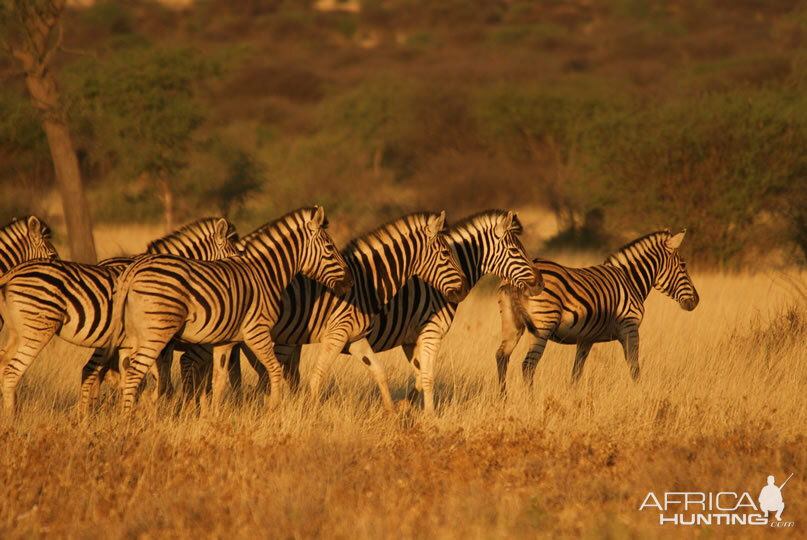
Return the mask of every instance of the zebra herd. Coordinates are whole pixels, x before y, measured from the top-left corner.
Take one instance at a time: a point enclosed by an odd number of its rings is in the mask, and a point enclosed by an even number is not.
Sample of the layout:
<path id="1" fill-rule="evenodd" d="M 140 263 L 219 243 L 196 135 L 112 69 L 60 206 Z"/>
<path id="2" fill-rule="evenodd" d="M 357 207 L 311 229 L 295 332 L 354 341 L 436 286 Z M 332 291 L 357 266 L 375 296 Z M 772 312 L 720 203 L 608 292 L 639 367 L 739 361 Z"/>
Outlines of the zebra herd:
<path id="1" fill-rule="evenodd" d="M 102 379 L 119 386 L 123 413 L 132 410 L 145 374 L 151 372 L 158 382 L 150 400 L 173 393 L 170 377 L 172 352 L 181 351 L 180 369 L 185 403 L 195 400 L 218 410 L 227 381 L 240 390 L 240 353 L 244 353 L 259 375 L 259 389 L 268 394 L 270 408 L 278 405 L 284 378 L 293 391 L 299 387 L 300 348 L 307 343 L 321 344 L 309 382 L 310 393 L 317 399 L 331 363 L 343 352 L 359 358 L 376 381 L 385 409 L 395 411 L 384 368 L 375 353 L 402 346 L 414 374 L 415 386 L 406 398 L 412 403 L 423 391 L 425 412 L 434 414 L 434 365 L 439 347 L 453 320 L 458 305 L 481 278 L 491 273 L 503 280 L 498 295 L 503 340 L 496 357 L 501 392 L 505 392 L 505 377 L 511 352 L 527 328 L 532 344 L 522 367 L 524 378 L 530 385 L 547 340 L 578 345 L 571 380 L 578 380 L 593 343 L 619 340 L 634 380 L 639 377 L 638 338 L 645 300 L 653 286 L 674 299 L 686 310 L 694 309 L 700 301 L 678 250 L 686 232 L 659 231 L 639 238 L 611 255 L 601 266 L 568 268 L 544 259 L 530 259 L 519 239 L 523 228 L 513 211 L 486 210 L 447 227 L 444 213 L 414 213 L 398 218 L 354 239 L 340 252 L 327 232 L 328 222 L 321 206 L 295 210 L 239 239 L 234 226 L 224 218 L 204 218 L 150 244 L 142 256 L 109 258 L 95 266 L 59 260 L 47 226 L 35 216 L 14 220 L 0 230 L 0 322 L 8 335 L 0 355 L 4 413 L 14 414 L 17 382 L 53 336 L 95 350 L 82 370 L 79 409 L 84 414 L 96 408 Z"/>

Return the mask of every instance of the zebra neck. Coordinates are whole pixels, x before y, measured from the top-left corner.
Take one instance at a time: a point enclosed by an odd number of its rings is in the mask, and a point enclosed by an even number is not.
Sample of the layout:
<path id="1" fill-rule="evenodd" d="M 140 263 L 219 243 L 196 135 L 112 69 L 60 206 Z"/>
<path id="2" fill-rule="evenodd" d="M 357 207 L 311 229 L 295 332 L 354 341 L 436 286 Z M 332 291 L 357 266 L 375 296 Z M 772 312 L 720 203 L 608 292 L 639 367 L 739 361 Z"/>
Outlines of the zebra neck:
<path id="1" fill-rule="evenodd" d="M 13 232 L 11 233 L 1 234 L 6 231 L 0 231 L 0 275 L 4 274 L 12 268 L 28 258 L 28 256 L 21 254 L 15 246 L 15 244 L 25 245 L 26 240 L 22 235 L 18 235 Z M 26 252 L 30 251 L 26 248 Z"/>
<path id="2" fill-rule="evenodd" d="M 482 252 L 484 244 L 478 236 L 472 236 L 468 238 L 458 238 L 453 235 L 449 237 L 450 239 L 450 244 L 454 249 L 459 264 L 466 278 L 469 288 L 473 288 L 483 276 L 488 272 L 484 266 L 484 257 Z"/>
<path id="3" fill-rule="evenodd" d="M 658 271 L 658 264 L 656 260 L 647 253 L 641 253 L 619 252 L 610 257 L 605 263 L 621 268 L 625 273 L 629 281 L 634 287 L 642 300 L 646 299 L 656 279 Z"/>
<path id="4" fill-rule="evenodd" d="M 374 249 L 370 251 L 356 250 L 345 255 L 346 262 L 354 277 L 353 295 L 356 302 L 367 312 L 379 313 L 384 305 L 388 303 L 403 286 L 413 275 L 411 259 L 403 255 L 398 259 L 378 249 Z M 399 251 L 390 246 L 384 246 L 390 251 Z M 405 252 L 399 252 L 400 256 Z"/>
<path id="5" fill-rule="evenodd" d="M 251 266 L 255 268 L 260 276 L 276 291 L 283 291 L 300 271 L 300 248 L 296 237 L 289 235 L 284 242 L 276 240 L 269 234 L 263 234 L 260 238 L 250 242 L 245 248 L 241 258 Z"/>

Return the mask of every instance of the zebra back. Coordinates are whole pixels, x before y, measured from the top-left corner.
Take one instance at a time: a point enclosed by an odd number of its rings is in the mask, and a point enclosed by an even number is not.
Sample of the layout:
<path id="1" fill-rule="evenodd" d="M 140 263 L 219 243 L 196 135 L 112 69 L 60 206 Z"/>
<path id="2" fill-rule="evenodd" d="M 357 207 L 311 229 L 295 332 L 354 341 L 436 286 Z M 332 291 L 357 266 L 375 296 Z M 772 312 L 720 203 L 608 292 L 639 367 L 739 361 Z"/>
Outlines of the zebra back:
<path id="1" fill-rule="evenodd" d="M 521 223 L 513 213 L 495 209 L 481 212 L 467 217 L 448 228 L 445 233 L 449 244 L 453 249 L 471 288 L 486 274 L 492 273 L 521 290 L 525 289 L 531 294 L 539 294 L 544 282 L 517 237 L 522 231 Z M 374 320 L 368 339 L 374 350 L 379 351 L 414 342 L 419 332 L 427 324 L 436 325 L 444 332 L 449 329 L 456 311 L 456 304 L 451 302 L 422 280 L 416 278 L 409 281 L 384 308 Z"/>
<path id="2" fill-rule="evenodd" d="M 238 236 L 235 226 L 226 219 L 209 217 L 199 219 L 185 226 L 170 234 L 149 243 L 146 253 L 151 254 L 170 254 L 198 260 L 215 260 L 238 254 L 236 244 Z"/>
<path id="3" fill-rule="evenodd" d="M 46 258 L 58 258 L 57 252 L 50 240 L 51 236 L 51 231 L 48 225 L 37 217 L 32 215 L 22 218 L 16 218 L 0 229 L 0 276 L 17 265 L 28 260 Z"/>
<path id="4" fill-rule="evenodd" d="M 383 305 L 387 304 L 404 284 L 415 275 L 419 277 L 447 296 L 462 298 L 467 294 L 467 280 L 449 246 L 444 232 L 445 222 L 445 213 L 438 214 L 421 212 L 403 216 L 351 241 L 344 251 L 345 258 L 357 278 L 357 293 L 364 292 L 364 301 L 371 301 L 365 307 L 372 305 L 373 311 L 378 312 Z"/>
<path id="5" fill-rule="evenodd" d="M 203 305 L 208 314 L 205 320 L 207 338 L 213 333 L 229 336 L 231 331 L 236 332 L 244 311 L 253 309 L 255 301 L 261 305 L 261 318 L 275 319 L 283 289 L 296 274 L 302 273 L 339 291 L 352 285 L 352 278 L 346 265 L 323 226 L 326 222 L 322 207 L 300 208 L 285 215 L 247 235 L 242 245 L 243 250 L 239 255 L 222 260 L 204 263 L 162 254 L 146 255 L 137 259 L 118 279 L 118 288 L 113 305 L 113 338 L 107 356 L 122 342 L 124 329 L 122 316 L 127 298 L 138 275 L 150 272 L 158 272 L 164 277 L 163 282 L 137 292 L 146 296 L 155 288 L 169 286 L 177 290 L 193 291 L 195 306 Z M 224 298 L 230 298 L 233 302 L 222 304 Z"/>
<path id="6" fill-rule="evenodd" d="M 688 273 L 685 262 L 678 251 L 685 235 L 686 229 L 673 236 L 668 229 L 661 231 L 650 233 L 625 245 L 607 258 L 605 264 L 623 269 L 630 281 L 636 288 L 643 301 L 653 287 L 672 298 L 688 311 L 692 310 L 699 304 L 699 296 Z"/>
<path id="7" fill-rule="evenodd" d="M 414 275 L 426 279 L 432 275 L 430 284 L 448 294 L 467 293 L 467 283 L 442 231 L 444 215 L 428 213 L 415 213 L 396 219 L 352 240 L 342 252 L 355 280 L 354 288 L 344 296 L 331 294 L 318 284 L 301 276 L 296 277 L 284 292 L 280 317 L 272 333 L 279 343 L 302 344 L 318 337 L 338 318 L 344 318 L 357 332 L 369 325 L 373 315 L 377 314 Z"/>

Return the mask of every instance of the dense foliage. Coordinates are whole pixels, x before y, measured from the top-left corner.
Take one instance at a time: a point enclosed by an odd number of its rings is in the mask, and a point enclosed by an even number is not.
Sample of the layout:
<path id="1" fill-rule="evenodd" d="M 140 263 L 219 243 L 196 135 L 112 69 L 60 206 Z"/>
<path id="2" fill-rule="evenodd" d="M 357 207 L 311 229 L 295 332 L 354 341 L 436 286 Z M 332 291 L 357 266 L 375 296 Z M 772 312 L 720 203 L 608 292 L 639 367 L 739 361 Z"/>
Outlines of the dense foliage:
<path id="1" fill-rule="evenodd" d="M 554 245 L 604 243 L 605 250 L 636 234 L 663 227 L 689 227 L 688 247 L 696 260 L 721 266 L 758 265 L 760 260 L 807 260 L 807 171 L 805 165 L 807 14 L 791 1 L 730 4 L 715 0 L 668 3 L 645 0 L 569 2 L 363 1 L 359 11 L 319 11 L 312 2 L 253 0 L 237 9 L 222 0 L 204 0 L 181 12 L 150 3 L 100 1 L 92 8 L 68 12 L 65 40 L 85 53 L 61 55 L 60 77 L 97 221 L 159 220 L 163 212 L 161 186 L 172 191 L 179 220 L 216 210 L 253 224 L 291 207 L 312 202 L 328 205 L 333 215 L 358 228 L 410 209 L 443 207 L 455 216 L 489 206 L 539 207 L 553 211 L 562 230 Z M 10 82 L 0 93 L 0 182 L 7 193 L 0 210 L 4 214 L 37 210 L 38 194 L 48 189 L 47 148 L 11 64 L 0 64 Z M 598 231 L 587 230 L 586 216 L 597 216 Z"/>

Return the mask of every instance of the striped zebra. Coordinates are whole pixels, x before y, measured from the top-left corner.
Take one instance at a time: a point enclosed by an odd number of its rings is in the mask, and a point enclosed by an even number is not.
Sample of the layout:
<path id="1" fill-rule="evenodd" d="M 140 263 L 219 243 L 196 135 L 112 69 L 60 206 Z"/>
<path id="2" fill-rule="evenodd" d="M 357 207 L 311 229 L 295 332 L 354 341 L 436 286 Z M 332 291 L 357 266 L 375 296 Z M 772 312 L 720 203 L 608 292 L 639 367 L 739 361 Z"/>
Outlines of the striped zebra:
<path id="1" fill-rule="evenodd" d="M 384 371 L 366 338 L 375 318 L 411 278 L 418 277 L 455 302 L 461 301 L 468 293 L 467 279 L 450 249 L 444 232 L 445 212 L 440 214 L 414 213 L 397 219 L 353 240 L 343 252 L 357 284 L 347 295 L 336 295 L 316 283 L 302 277 L 296 278 L 283 293 L 281 316 L 271 334 L 278 344 L 299 346 L 310 343 L 320 343 L 319 355 L 310 382 L 311 395 L 318 398 L 325 375 L 334 359 L 343 351 L 360 359 L 370 372 L 379 388 L 385 408 L 391 412 L 395 410 Z M 225 379 L 213 377 L 214 400 L 220 393 Z M 261 386 L 265 386 L 265 375 L 253 358 L 249 359 L 261 376 Z M 282 354 L 289 348 L 278 345 L 275 350 Z M 187 359 L 183 359 L 183 369 L 188 369 Z M 252 353 L 245 349 L 248 359 Z"/>
<path id="2" fill-rule="evenodd" d="M 15 218 L 0 229 L 0 277 L 18 264 L 35 259 L 50 259 L 58 257 L 57 251 L 50 241 L 51 231 L 48 225 L 35 216 L 29 216 L 25 218 Z"/>
<path id="3" fill-rule="evenodd" d="M 9 331 L 7 348 L 1 361 L 4 407 L 8 414 L 14 411 L 16 386 L 26 370 L 54 335 L 74 344 L 94 348 L 106 347 L 111 337 L 111 310 L 115 280 L 125 269 L 125 259 L 116 258 L 96 266 L 65 261 L 33 261 L 19 265 L 0 279 L 0 315 Z M 148 250 L 157 253 L 168 251 L 187 257 L 218 258 L 236 254 L 234 242 L 236 235 L 233 225 L 225 219 L 206 218 L 193 223 L 149 245 Z M 96 354 L 91 360 L 92 370 L 84 369 L 82 380 L 82 404 L 90 403 L 98 374 L 105 364 L 99 361 L 101 356 Z"/>
<path id="4" fill-rule="evenodd" d="M 235 257 L 213 262 L 198 262 L 167 255 L 147 256 L 133 263 L 121 276 L 113 307 L 114 337 L 112 344 L 131 349 L 130 358 L 124 364 L 122 410 L 127 413 L 132 407 L 136 388 L 161 351 L 175 337 L 187 342 L 214 345 L 213 355 L 223 361 L 214 361 L 214 374 L 218 375 L 234 344 L 241 341 L 251 348 L 268 371 L 272 388 L 271 408 L 279 404 L 280 367 L 274 355 L 270 332 L 280 315 L 280 298 L 287 285 L 300 272 L 343 295 L 353 284 L 353 278 L 344 260 L 326 231 L 327 223 L 322 207 L 298 209 L 248 235 L 243 245 L 244 251 Z"/>
<path id="5" fill-rule="evenodd" d="M 414 372 L 415 386 L 408 397 L 411 402 L 423 390 L 425 412 L 434 414 L 433 365 L 443 338 L 450 328 L 459 303 L 451 301 L 423 280 L 416 278 L 407 282 L 374 319 L 367 338 L 374 352 L 380 352 L 402 346 Z M 513 212 L 498 210 L 488 210 L 469 216 L 446 230 L 445 237 L 472 289 L 484 275 L 492 274 L 507 280 L 516 287 L 530 295 L 538 295 L 544 286 L 540 273 L 536 270 L 518 238 L 522 231 L 521 223 Z M 293 386 L 299 379 L 299 346 L 293 347 L 277 347 L 278 356 L 288 373 Z"/>
<path id="6" fill-rule="evenodd" d="M 216 260 L 235 255 L 239 252 L 238 246 L 239 240 L 235 226 L 224 218 L 203 218 L 184 227 L 173 233 L 149 243 L 145 254 L 168 254 L 203 261 Z M 109 375 L 113 375 L 112 385 L 116 387 L 120 385 L 119 367 L 116 362 L 105 361 L 105 349 L 99 348 L 93 354 L 82 370 L 82 382 L 79 401 L 79 411 L 90 411 L 97 405 L 101 382 Z M 170 396 L 173 392 L 170 374 L 173 346 L 168 346 L 160 357 L 164 361 L 156 363 L 151 371 L 156 381 L 156 387 L 151 397 L 152 402 L 156 402 L 158 396 Z M 106 259 L 100 262 L 98 266 L 113 267 L 117 279 L 135 259 L 133 257 L 120 256 Z"/>
<path id="7" fill-rule="evenodd" d="M 644 302 L 653 287 L 677 301 L 684 310 L 691 311 L 699 304 L 699 297 L 679 252 L 686 230 L 672 236 L 668 230 L 648 234 L 628 244 L 607 258 L 604 264 L 585 268 L 568 268 L 550 261 L 538 259 L 534 261 L 544 278 L 545 288 L 540 295 L 525 295 L 506 283 L 501 286 L 498 296 L 502 327 L 502 342 L 496 355 L 500 387 L 504 393 L 509 357 L 526 328 L 531 336 L 531 345 L 522 366 L 523 377 L 531 386 L 536 367 L 543 353 L 547 340 L 565 344 L 577 344 L 571 379 L 575 383 L 580 377 L 587 357 L 594 343 L 619 340 L 633 380 L 639 378 L 639 329 L 644 313 Z"/>

